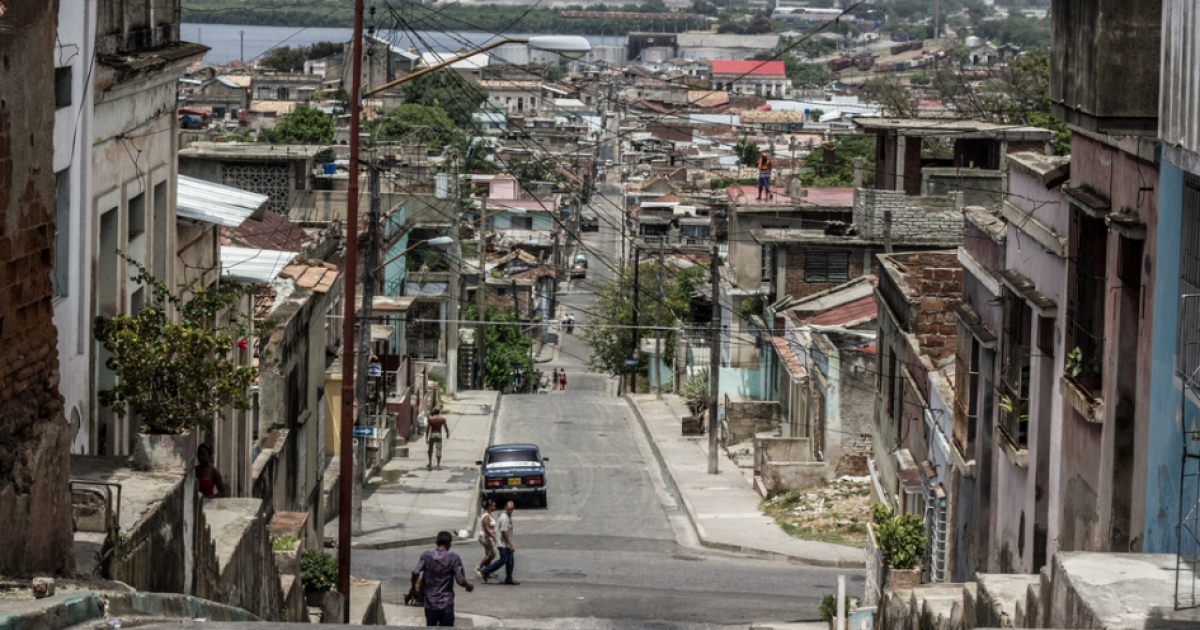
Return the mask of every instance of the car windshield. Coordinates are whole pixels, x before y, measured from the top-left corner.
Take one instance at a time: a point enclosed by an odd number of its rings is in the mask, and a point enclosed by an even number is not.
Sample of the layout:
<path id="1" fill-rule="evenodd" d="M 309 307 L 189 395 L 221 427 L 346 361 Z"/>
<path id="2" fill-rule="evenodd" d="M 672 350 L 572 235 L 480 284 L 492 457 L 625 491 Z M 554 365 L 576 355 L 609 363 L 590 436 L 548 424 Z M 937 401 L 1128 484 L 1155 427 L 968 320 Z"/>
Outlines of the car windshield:
<path id="1" fill-rule="evenodd" d="M 488 455 L 488 463 L 531 462 L 537 462 L 537 452 L 532 450 L 507 450 L 505 451 L 497 451 L 493 452 Z"/>

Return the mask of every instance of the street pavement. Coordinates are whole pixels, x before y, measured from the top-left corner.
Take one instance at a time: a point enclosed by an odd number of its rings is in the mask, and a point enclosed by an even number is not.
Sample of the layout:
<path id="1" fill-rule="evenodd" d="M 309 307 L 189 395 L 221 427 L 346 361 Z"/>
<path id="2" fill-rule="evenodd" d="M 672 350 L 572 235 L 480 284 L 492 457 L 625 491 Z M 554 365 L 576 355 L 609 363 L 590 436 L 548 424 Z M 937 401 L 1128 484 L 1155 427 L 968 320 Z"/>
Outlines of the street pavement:
<path id="1" fill-rule="evenodd" d="M 452 548 L 462 556 L 468 579 L 478 587 L 470 594 L 456 588 L 456 612 L 459 626 L 494 626 L 572 630 L 615 630 L 649 628 L 656 630 L 702 630 L 734 627 L 785 630 L 809 630 L 828 625 L 816 623 L 819 598 L 836 591 L 837 575 L 847 574 L 850 593 L 862 591 L 862 571 L 798 565 L 703 546 L 671 478 L 686 476 L 664 468 L 651 443 L 650 434 L 626 399 L 617 396 L 611 378 L 586 371 L 587 347 L 574 336 L 561 332 L 554 354 L 539 368 L 567 370 L 568 391 L 500 397 L 493 442 L 534 442 L 547 458 L 548 508 L 519 504 L 514 512 L 515 578 L 521 585 L 481 584 L 472 571 L 482 554 L 472 529 L 467 540 L 456 540 Z M 389 514 L 372 522 L 393 523 L 412 533 L 417 530 L 460 529 L 469 495 L 463 490 L 468 474 L 429 476 L 422 467 L 401 467 L 397 482 L 421 486 L 421 491 L 377 490 L 370 505 Z M 420 546 L 386 544 L 372 549 L 357 545 L 352 562 L 355 576 L 380 580 L 387 619 L 390 625 L 423 625 L 422 609 L 402 606 L 416 560 L 431 544 Z M 575 313 L 579 325 L 589 321 L 593 290 L 612 275 L 620 225 L 602 220 L 600 232 L 583 235 L 591 263 L 588 282 L 559 295 L 561 307 Z M 482 414 L 464 413 L 457 422 L 486 423 Z M 387 495 L 409 502 L 406 513 L 397 512 Z M 478 481 L 473 465 L 477 454 L 465 455 L 472 484 Z M 380 540 L 399 540 L 399 535 L 366 534 Z M 477 452 L 483 452 L 479 437 L 471 437 Z M 746 508 L 739 502 L 732 507 L 738 514 Z M 464 400 L 478 392 L 459 392 Z"/>
<path id="2" fill-rule="evenodd" d="M 634 406 L 667 470 L 703 546 L 803 564 L 860 569 L 866 565 L 862 549 L 822 542 L 799 540 L 788 535 L 758 508 L 761 498 L 732 461 L 720 453 L 717 475 L 708 474 L 708 437 L 681 436 L 681 419 L 687 412 L 678 395 L 665 394 L 660 402 L 653 393 L 628 396 Z"/>
<path id="3" fill-rule="evenodd" d="M 443 442 L 442 470 L 427 470 L 427 450 L 422 436 L 409 443 L 409 457 L 393 457 L 367 484 L 363 491 L 362 532 L 351 542 L 355 549 L 387 549 L 406 546 L 431 544 L 439 530 L 455 532 L 470 527 L 478 508 L 478 468 L 475 463 L 480 459 L 489 441 L 500 394 L 488 391 L 460 391 L 456 400 L 443 400 L 443 414 L 447 419 L 451 437 Z M 325 530 L 337 531 L 335 519 Z"/>

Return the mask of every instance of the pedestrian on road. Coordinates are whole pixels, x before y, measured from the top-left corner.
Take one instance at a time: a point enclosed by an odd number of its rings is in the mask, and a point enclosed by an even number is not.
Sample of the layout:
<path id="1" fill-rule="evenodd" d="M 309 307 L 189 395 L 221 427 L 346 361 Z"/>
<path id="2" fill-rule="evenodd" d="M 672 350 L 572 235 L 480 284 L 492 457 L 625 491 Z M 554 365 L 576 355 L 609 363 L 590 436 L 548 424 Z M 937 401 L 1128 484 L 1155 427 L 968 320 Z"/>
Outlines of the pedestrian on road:
<path id="1" fill-rule="evenodd" d="M 564 313 L 560 320 L 560 329 L 564 334 L 569 334 L 569 329 L 570 315 L 565 313 Z"/>
<path id="2" fill-rule="evenodd" d="M 564 368 L 559 372 L 558 387 L 560 391 L 565 391 L 567 383 L 567 376 Z"/>
<path id="3" fill-rule="evenodd" d="M 443 448 L 443 439 L 442 432 L 445 431 L 445 439 L 449 439 L 450 435 L 447 421 L 445 417 L 441 415 L 441 409 L 436 407 L 431 410 L 431 415 L 428 421 L 428 426 L 426 436 L 426 441 L 428 449 L 428 460 L 427 469 L 433 469 L 433 461 L 436 450 L 437 470 L 440 470 L 440 462 L 442 458 Z"/>
<path id="4" fill-rule="evenodd" d="M 574 332 L 575 318 L 573 314 L 568 314 L 567 333 L 573 336 Z"/>
<path id="5" fill-rule="evenodd" d="M 477 537 L 484 550 L 485 555 L 475 568 L 475 573 L 482 578 L 482 570 L 496 558 L 496 548 L 497 544 L 496 531 L 496 523 L 492 516 L 496 507 L 495 500 L 487 500 L 484 506 L 484 511 L 479 520 Z"/>
<path id="6" fill-rule="evenodd" d="M 503 565 L 505 569 L 505 580 L 502 584 L 511 585 L 519 585 L 519 582 L 514 581 L 512 576 L 515 564 L 514 556 L 515 548 L 513 541 L 513 528 L 512 515 L 515 507 L 513 501 L 508 501 L 505 508 L 505 512 L 499 518 L 497 525 L 499 558 L 483 569 L 481 577 L 486 582 L 494 572 L 498 571 Z"/>
<path id="7" fill-rule="evenodd" d="M 453 627 L 455 621 L 453 584 L 456 582 L 468 592 L 473 592 L 474 586 L 465 579 L 462 561 L 458 554 L 450 551 L 453 538 L 449 531 L 441 531 L 436 536 L 437 549 L 423 552 L 412 574 L 412 585 L 410 593 L 417 593 L 419 579 L 422 583 L 423 603 L 427 626 Z"/>

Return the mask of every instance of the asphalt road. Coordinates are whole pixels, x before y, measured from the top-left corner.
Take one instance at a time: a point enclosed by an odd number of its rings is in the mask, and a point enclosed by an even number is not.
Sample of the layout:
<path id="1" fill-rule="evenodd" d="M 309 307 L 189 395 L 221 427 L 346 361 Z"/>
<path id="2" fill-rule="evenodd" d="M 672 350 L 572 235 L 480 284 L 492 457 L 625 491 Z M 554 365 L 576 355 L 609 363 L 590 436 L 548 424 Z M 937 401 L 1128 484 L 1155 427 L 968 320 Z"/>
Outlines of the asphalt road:
<path id="1" fill-rule="evenodd" d="M 803 567 L 715 552 L 699 546 L 642 429 L 625 401 L 611 394 L 612 385 L 606 377 L 585 372 L 586 347 L 572 336 L 564 335 L 557 360 L 542 366 L 543 370 L 565 368 L 568 372 L 568 391 L 503 397 L 494 442 L 533 442 L 540 446 L 548 462 L 548 509 L 519 505 L 514 515 L 515 577 L 521 585 L 478 584 L 471 595 L 458 591 L 456 612 L 497 618 L 510 627 L 597 628 L 646 628 L 657 630 L 816 620 L 819 597 L 836 591 L 837 570 Z M 586 321 L 596 283 L 612 278 L 619 240 L 615 206 L 601 203 L 601 231 L 585 235 L 584 249 L 591 261 L 588 283 L 572 283 L 560 297 L 560 303 L 576 311 L 577 323 Z M 355 554 L 356 575 L 383 580 L 384 602 L 400 604 L 421 547 Z M 474 541 L 455 545 L 470 573 L 482 554 Z M 861 577 L 850 580 L 850 592 L 862 591 Z"/>

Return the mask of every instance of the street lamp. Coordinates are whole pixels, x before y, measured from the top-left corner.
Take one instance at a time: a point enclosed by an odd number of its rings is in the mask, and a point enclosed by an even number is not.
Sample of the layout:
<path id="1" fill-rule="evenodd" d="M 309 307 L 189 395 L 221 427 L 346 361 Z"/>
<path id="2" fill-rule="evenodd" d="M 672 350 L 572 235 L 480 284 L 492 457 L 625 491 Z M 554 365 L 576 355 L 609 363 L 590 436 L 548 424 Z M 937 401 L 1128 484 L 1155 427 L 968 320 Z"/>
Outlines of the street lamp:
<path id="1" fill-rule="evenodd" d="M 449 66 L 452 64 L 503 45 L 514 43 L 523 43 L 534 49 L 557 53 L 569 59 L 578 60 L 591 51 L 591 45 L 586 38 L 578 36 L 537 36 L 525 38 L 503 38 L 467 52 L 461 53 L 425 68 L 362 93 L 364 99 L 383 91 Z"/>
<path id="2" fill-rule="evenodd" d="M 454 242 L 454 238 L 447 236 L 440 236 L 418 241 L 407 248 L 402 252 L 389 259 L 374 269 L 372 273 L 376 273 L 387 265 L 404 256 L 416 248 L 422 245 L 428 245 L 444 251 L 448 249 Z"/>

